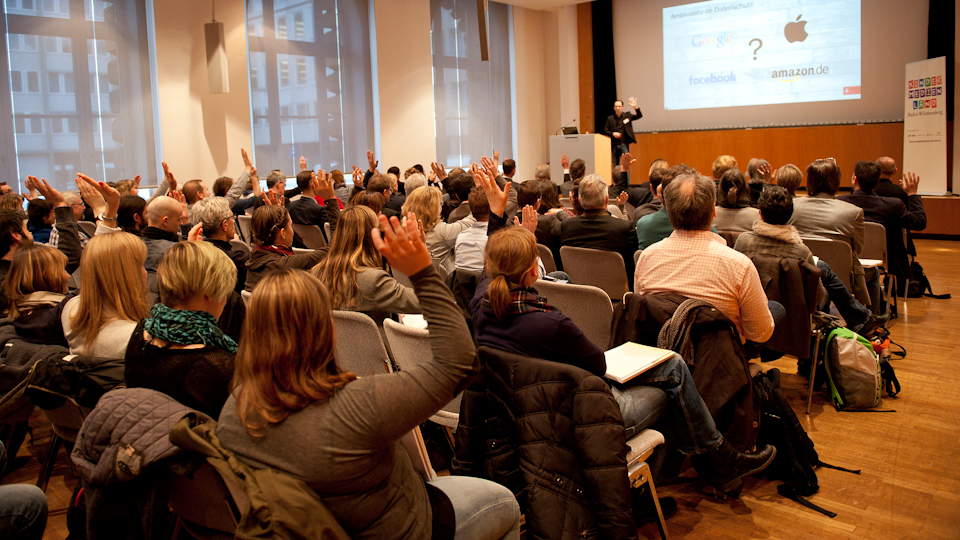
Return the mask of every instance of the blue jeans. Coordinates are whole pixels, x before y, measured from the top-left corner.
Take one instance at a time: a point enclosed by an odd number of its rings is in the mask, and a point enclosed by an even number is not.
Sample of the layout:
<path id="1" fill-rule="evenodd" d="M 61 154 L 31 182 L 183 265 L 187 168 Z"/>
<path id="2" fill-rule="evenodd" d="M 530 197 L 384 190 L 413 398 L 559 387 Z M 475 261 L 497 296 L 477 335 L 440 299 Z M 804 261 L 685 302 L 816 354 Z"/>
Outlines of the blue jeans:
<path id="1" fill-rule="evenodd" d="M 627 144 L 623 143 L 616 142 L 623 139 L 612 139 L 612 146 L 613 162 L 614 166 L 620 165 L 620 160 L 622 155 L 629 152 L 629 148 Z"/>
<path id="2" fill-rule="evenodd" d="M 836 306 L 839 313 L 850 328 L 858 328 L 869 318 L 870 310 L 859 302 L 826 262 L 819 260 L 817 265 L 821 272 L 821 282 L 826 290 L 829 298 Z"/>
<path id="3" fill-rule="evenodd" d="M 520 513 L 519 506 L 512 492 L 504 486 L 487 480 L 464 476 L 448 476 L 434 478 L 429 483 L 444 492 L 454 508 L 456 523 L 455 540 L 478 540 L 519 539 L 520 523 Z"/>
<path id="4" fill-rule="evenodd" d="M 774 354 L 763 355 L 762 361 L 768 361 L 775 360 L 782 357 L 782 353 L 776 352 L 771 349 L 767 350 L 764 346 L 765 342 L 760 343 L 748 340 L 744 344 L 745 353 L 748 359 L 755 358 L 765 352 Z M 768 306 L 774 321 L 775 329 L 786 319 L 786 311 L 783 305 L 778 302 L 770 300 Z"/>
<path id="5" fill-rule="evenodd" d="M 678 449 L 685 454 L 692 455 L 708 452 L 718 447 L 722 441 L 722 436 L 717 430 L 714 422 L 693 381 L 687 366 L 679 354 L 675 353 L 673 357 L 633 379 L 626 385 L 620 385 L 614 382 L 610 383 L 612 392 L 620 407 L 625 427 L 628 429 L 639 424 L 645 419 L 643 411 L 650 409 L 635 399 L 640 388 L 644 386 L 651 386 L 662 389 L 667 394 L 667 412 L 670 416 L 669 421 L 674 430 Z"/>
<path id="6" fill-rule="evenodd" d="M 14 538 L 26 540 L 38 540 L 42 538 L 46 523 L 48 510 L 47 501 L 44 492 L 34 485 L 22 484 L 0 485 L 0 538 Z M 4 445 L 0 442 L 0 476 L 6 468 L 7 457 Z"/>

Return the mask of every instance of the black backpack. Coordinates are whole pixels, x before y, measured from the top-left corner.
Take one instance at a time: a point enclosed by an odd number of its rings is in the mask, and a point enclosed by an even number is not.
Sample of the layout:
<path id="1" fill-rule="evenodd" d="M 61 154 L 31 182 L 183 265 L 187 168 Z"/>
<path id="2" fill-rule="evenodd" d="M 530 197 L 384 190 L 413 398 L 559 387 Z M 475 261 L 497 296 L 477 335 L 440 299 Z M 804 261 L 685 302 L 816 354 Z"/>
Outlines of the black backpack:
<path id="1" fill-rule="evenodd" d="M 925 275 L 922 267 L 918 262 L 914 261 L 910 264 L 911 279 L 907 291 L 908 298 L 917 298 L 927 296 L 937 299 L 950 299 L 952 295 L 946 294 L 936 295 L 932 293 L 931 285 L 928 279 Z"/>
<path id="2" fill-rule="evenodd" d="M 755 394 L 761 408 L 761 419 L 757 447 L 768 444 L 777 448 L 777 454 L 773 462 L 764 472 L 764 476 L 772 480 L 779 480 L 785 482 L 777 488 L 779 494 L 832 518 L 837 514 L 811 503 L 804 498 L 819 491 L 819 485 L 815 469 L 820 466 L 861 474 L 859 470 L 855 471 L 832 466 L 821 462 L 812 441 L 806 433 L 788 402 L 784 398 L 780 389 L 780 371 L 775 368 L 754 377 Z"/>

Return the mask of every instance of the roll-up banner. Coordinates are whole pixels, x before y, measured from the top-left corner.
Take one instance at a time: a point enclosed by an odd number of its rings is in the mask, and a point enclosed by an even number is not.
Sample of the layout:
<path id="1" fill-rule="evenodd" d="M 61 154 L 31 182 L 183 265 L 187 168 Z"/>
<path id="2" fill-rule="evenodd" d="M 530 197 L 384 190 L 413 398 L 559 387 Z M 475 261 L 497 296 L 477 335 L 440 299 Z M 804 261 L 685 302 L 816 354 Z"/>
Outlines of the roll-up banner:
<path id="1" fill-rule="evenodd" d="M 947 189 L 946 57 L 940 57 L 906 64 L 904 132 L 904 156 L 901 171 L 915 173 L 920 176 L 919 193 L 927 195 L 945 195 Z"/>

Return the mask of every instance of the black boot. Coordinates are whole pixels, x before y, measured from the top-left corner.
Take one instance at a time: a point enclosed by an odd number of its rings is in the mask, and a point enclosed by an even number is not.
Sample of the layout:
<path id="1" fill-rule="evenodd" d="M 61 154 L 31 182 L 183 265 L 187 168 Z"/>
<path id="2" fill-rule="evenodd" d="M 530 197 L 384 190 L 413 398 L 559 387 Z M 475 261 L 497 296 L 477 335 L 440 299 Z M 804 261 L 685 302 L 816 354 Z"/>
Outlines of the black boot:
<path id="1" fill-rule="evenodd" d="M 751 454 L 746 454 L 736 451 L 725 439 L 718 448 L 710 452 L 692 456 L 691 461 L 699 476 L 703 478 L 718 490 L 733 497 L 738 497 L 742 484 L 742 477 L 760 472 L 772 463 L 776 455 L 776 448 L 768 445 Z"/>

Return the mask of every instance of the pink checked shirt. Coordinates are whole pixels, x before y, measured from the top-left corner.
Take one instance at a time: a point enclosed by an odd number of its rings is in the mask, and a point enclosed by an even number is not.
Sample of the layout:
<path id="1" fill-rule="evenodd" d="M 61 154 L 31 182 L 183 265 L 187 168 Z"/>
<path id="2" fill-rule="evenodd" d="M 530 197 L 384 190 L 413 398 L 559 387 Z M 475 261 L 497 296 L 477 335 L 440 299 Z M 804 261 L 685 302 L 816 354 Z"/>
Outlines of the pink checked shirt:
<path id="1" fill-rule="evenodd" d="M 729 318 L 737 327 L 742 339 L 763 342 L 770 338 L 774 330 L 774 323 L 757 270 L 746 256 L 728 247 L 721 237 L 709 231 L 687 231 L 675 230 L 669 237 L 650 246 L 642 252 L 635 270 L 635 292 L 642 294 L 651 293 L 674 292 L 684 296 L 708 302 Z"/>

